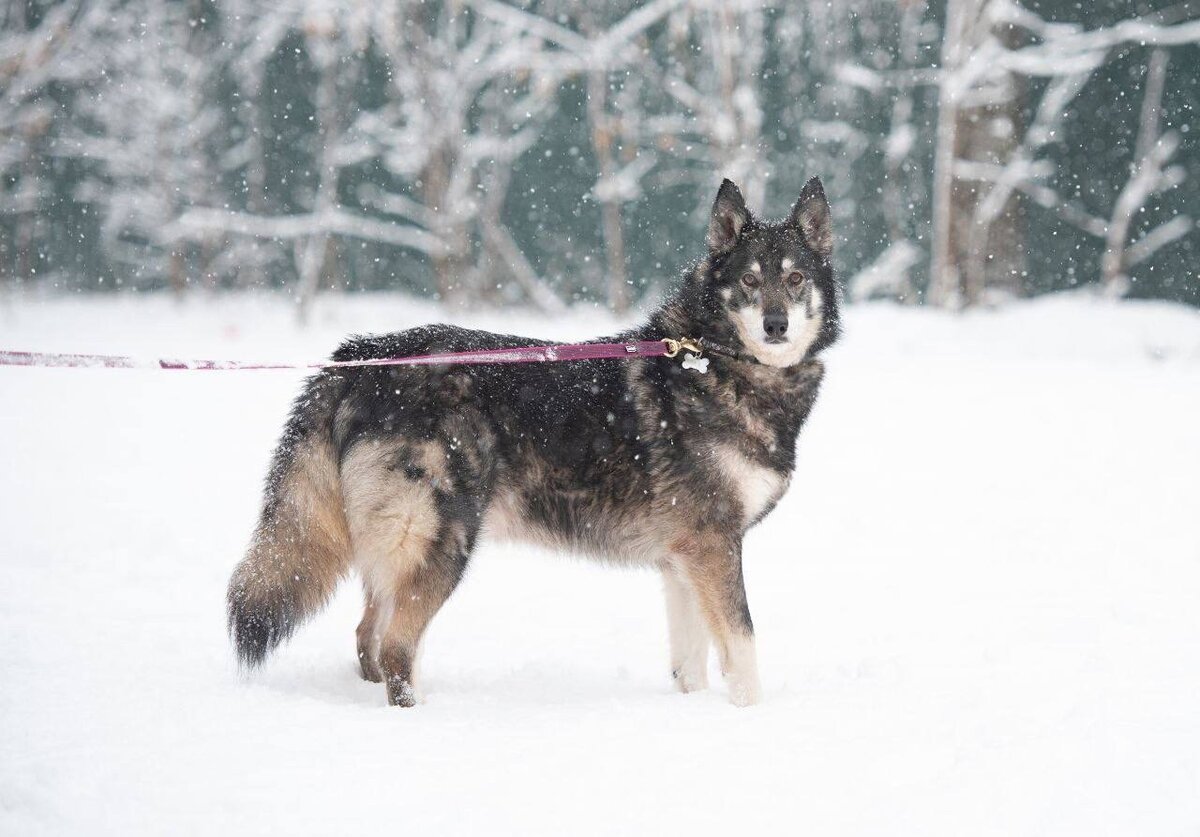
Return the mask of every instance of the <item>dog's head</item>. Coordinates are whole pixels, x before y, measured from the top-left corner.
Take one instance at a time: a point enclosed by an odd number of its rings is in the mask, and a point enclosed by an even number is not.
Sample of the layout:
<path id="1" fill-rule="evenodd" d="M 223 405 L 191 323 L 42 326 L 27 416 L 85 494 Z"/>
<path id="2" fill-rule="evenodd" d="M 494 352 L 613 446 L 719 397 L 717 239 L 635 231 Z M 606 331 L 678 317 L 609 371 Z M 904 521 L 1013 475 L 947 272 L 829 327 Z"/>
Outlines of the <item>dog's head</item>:
<path id="1" fill-rule="evenodd" d="M 832 237 L 830 209 L 820 180 L 814 177 L 805 185 L 788 218 L 778 223 L 761 222 L 752 216 L 737 185 L 724 179 L 714 203 L 706 238 L 709 250 L 704 277 L 709 305 L 729 320 L 747 351 L 764 364 L 781 367 L 791 366 L 833 342 L 838 333 L 838 314 L 835 282 L 830 262 Z"/>

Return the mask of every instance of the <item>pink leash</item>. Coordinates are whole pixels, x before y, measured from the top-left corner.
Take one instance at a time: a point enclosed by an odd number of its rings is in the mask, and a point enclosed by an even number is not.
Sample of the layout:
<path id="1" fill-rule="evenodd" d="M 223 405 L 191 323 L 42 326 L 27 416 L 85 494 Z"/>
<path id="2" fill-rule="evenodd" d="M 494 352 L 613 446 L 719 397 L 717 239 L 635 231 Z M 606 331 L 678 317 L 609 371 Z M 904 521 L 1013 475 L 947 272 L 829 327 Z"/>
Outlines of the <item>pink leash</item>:
<path id="1" fill-rule="evenodd" d="M 699 341 L 684 339 L 669 339 L 623 343 L 591 343 L 480 350 L 361 360 L 302 363 L 260 363 L 213 360 L 141 359 L 128 356 L 0 351 L 0 366 L 110 368 L 180 370 L 222 370 L 227 371 L 340 368 L 344 367 L 556 362 L 619 358 L 675 357 L 682 348 L 700 354 Z"/>

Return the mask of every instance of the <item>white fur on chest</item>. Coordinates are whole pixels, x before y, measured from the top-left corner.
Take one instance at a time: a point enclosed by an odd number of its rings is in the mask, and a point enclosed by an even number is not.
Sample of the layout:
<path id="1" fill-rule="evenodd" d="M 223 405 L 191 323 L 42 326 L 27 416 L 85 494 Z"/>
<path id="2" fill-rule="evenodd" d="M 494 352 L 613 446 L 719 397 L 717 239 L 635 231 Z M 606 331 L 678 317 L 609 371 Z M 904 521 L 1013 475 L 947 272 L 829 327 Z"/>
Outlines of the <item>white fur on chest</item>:
<path id="1" fill-rule="evenodd" d="M 781 497 L 788 484 L 788 478 L 773 469 L 762 466 L 747 458 L 731 445 L 717 445 L 713 450 L 721 474 L 737 495 L 743 509 L 743 522 L 749 525 Z"/>

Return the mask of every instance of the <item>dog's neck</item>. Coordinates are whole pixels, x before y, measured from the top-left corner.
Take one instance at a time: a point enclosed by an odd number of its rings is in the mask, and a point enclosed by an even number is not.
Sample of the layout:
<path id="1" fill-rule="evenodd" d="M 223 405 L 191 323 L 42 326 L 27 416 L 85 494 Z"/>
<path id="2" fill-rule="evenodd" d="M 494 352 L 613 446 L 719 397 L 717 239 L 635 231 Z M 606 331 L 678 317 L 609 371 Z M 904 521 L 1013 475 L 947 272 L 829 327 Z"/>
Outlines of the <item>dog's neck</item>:
<path id="1" fill-rule="evenodd" d="M 665 337 L 686 337 L 700 340 L 715 348 L 707 354 L 715 364 L 732 373 L 753 371 L 755 376 L 774 373 L 786 374 L 786 368 L 769 366 L 756 361 L 743 343 L 734 326 L 727 317 L 714 312 L 705 303 L 702 288 L 693 276 L 689 276 L 678 293 L 659 307 L 651 316 L 644 330 L 646 338 Z"/>
<path id="2" fill-rule="evenodd" d="M 823 364 L 811 354 L 794 365 L 780 367 L 706 352 L 710 362 L 704 374 L 683 369 L 663 377 L 661 385 L 686 393 L 685 401 L 705 404 L 702 409 L 709 417 L 727 413 L 732 409 L 749 411 L 733 421 L 749 420 L 747 415 L 769 424 L 780 447 L 778 470 L 790 471 L 791 446 L 783 441 L 794 439 L 811 407 L 823 374 Z M 665 336 L 686 336 L 723 344 L 743 354 L 747 350 L 729 320 L 705 304 L 702 293 L 690 294 L 684 289 L 654 312 L 639 333 L 639 339 L 658 339 Z"/>

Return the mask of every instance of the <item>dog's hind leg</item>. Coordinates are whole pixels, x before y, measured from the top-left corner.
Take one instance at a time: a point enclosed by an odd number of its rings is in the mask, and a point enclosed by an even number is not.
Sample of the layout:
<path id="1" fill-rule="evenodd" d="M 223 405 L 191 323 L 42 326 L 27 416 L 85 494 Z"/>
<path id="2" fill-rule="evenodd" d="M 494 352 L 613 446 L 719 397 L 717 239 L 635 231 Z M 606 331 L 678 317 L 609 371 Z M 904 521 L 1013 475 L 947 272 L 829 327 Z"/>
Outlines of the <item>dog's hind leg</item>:
<path id="1" fill-rule="evenodd" d="M 371 597 L 359 631 L 360 649 L 378 635 L 378 673 L 386 687 L 390 704 L 412 707 L 417 700 L 414 666 L 420 641 L 428 624 L 457 585 L 466 566 L 480 523 L 480 511 L 487 498 L 487 484 L 476 461 L 466 459 L 478 451 L 437 439 L 413 439 L 394 436 L 357 442 L 342 461 L 343 494 L 356 563 Z"/>
<path id="2" fill-rule="evenodd" d="M 731 702 L 740 707 L 757 703 L 761 695 L 753 628 L 746 597 L 742 569 L 740 540 L 730 538 L 718 532 L 696 532 L 679 537 L 672 545 L 672 558 L 688 579 L 696 593 L 699 608 L 709 627 L 729 690 Z"/>
<path id="3" fill-rule="evenodd" d="M 389 704 L 401 706 L 413 706 L 418 701 L 416 667 L 421 641 L 427 626 L 456 587 L 467 565 L 469 554 L 458 537 L 452 535 L 429 543 L 422 564 L 404 578 L 397 579 L 389 620 L 382 633 L 379 660 L 379 664 L 387 689 Z"/>
<path id="4" fill-rule="evenodd" d="M 380 617 L 381 605 L 376 596 L 368 585 L 364 582 L 364 613 L 356 630 L 357 652 L 361 675 L 365 680 L 378 683 L 383 681 L 379 667 L 378 660 L 381 635 Z"/>
<path id="5" fill-rule="evenodd" d="M 707 663 L 709 644 L 708 629 L 689 580 L 679 569 L 668 566 L 662 569 L 667 611 L 671 669 L 672 676 L 679 691 L 686 693 L 708 688 Z"/>

